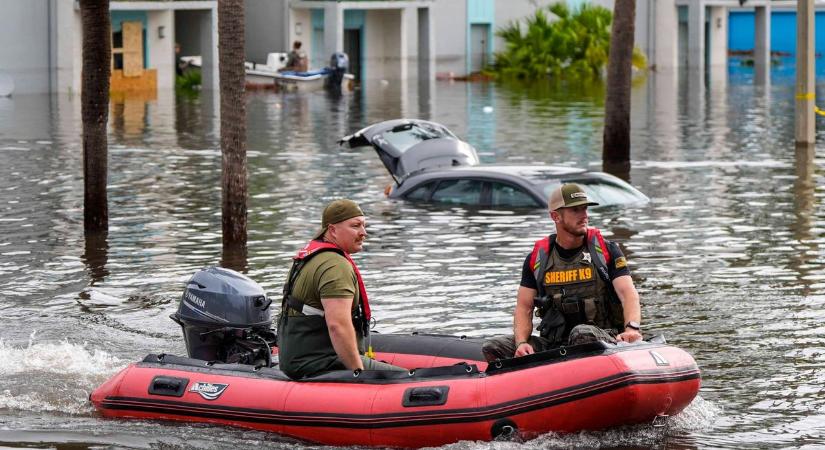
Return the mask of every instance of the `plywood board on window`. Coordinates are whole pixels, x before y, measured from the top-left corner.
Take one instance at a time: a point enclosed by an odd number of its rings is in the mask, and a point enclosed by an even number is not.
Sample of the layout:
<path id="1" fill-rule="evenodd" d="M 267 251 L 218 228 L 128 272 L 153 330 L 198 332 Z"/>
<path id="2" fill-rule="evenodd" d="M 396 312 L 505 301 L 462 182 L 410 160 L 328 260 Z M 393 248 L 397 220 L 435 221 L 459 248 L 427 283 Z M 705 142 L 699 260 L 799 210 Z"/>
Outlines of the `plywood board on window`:
<path id="1" fill-rule="evenodd" d="M 157 73 L 156 69 L 145 69 L 141 76 L 133 77 L 125 77 L 122 70 L 113 70 L 111 75 L 110 92 L 137 92 L 141 91 L 156 92 L 157 88 Z"/>
<path id="2" fill-rule="evenodd" d="M 123 77 L 137 77 L 142 75 L 144 70 L 143 59 L 143 27 L 142 22 L 137 21 L 129 22 L 122 22 L 123 44 Z"/>

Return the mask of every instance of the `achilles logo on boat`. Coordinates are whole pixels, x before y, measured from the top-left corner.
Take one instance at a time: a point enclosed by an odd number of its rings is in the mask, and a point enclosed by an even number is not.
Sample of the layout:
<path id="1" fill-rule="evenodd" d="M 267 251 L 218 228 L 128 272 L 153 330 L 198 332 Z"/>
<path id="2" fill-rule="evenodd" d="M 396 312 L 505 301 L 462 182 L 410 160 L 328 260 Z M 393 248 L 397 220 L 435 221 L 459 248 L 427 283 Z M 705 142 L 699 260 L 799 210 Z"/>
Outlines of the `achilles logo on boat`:
<path id="1" fill-rule="evenodd" d="M 649 351 L 650 354 L 653 358 L 656 363 L 657 366 L 670 366 L 669 361 L 660 354 L 655 351 Z"/>
<path id="2" fill-rule="evenodd" d="M 214 400 L 221 396 L 228 386 L 228 384 L 215 383 L 201 382 L 195 382 L 189 390 L 191 392 L 195 392 L 201 395 L 204 399 L 209 400 Z"/>

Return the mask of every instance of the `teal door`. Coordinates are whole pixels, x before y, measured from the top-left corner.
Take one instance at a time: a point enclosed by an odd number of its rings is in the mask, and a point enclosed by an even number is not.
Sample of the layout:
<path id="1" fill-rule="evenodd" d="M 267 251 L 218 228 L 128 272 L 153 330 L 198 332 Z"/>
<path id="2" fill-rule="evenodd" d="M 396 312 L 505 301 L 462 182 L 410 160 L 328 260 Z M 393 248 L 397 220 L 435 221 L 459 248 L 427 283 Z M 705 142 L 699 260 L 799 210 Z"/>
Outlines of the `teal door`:
<path id="1" fill-rule="evenodd" d="M 485 66 L 489 64 L 488 56 L 490 24 L 472 24 L 471 26 L 470 73 L 480 72 Z"/>

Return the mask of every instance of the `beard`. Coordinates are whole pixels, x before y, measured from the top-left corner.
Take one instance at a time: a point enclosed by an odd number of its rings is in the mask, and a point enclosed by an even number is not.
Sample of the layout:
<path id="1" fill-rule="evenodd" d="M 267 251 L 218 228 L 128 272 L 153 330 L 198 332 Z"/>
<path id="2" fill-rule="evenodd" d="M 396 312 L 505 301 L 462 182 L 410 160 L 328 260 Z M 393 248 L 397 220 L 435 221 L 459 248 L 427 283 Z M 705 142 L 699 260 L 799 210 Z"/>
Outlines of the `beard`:
<path id="1" fill-rule="evenodd" d="M 587 233 L 587 222 L 582 225 L 573 224 L 569 224 L 563 221 L 562 221 L 561 225 L 565 232 L 573 236 L 580 237 L 585 237 Z"/>

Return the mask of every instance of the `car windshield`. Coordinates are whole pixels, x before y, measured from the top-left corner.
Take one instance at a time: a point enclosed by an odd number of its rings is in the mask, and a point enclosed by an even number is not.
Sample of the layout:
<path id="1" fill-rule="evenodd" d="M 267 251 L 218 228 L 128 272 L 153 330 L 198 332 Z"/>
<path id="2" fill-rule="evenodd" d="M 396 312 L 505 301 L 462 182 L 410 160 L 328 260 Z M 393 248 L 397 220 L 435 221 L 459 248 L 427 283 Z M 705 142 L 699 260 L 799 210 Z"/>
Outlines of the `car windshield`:
<path id="1" fill-rule="evenodd" d="M 401 153 L 405 151 L 409 148 L 423 141 L 439 138 L 456 138 L 448 129 L 439 126 L 424 124 L 405 124 L 397 126 L 392 129 L 385 132 L 381 135 L 384 140 Z"/>
<path id="2" fill-rule="evenodd" d="M 621 185 L 610 181 L 597 179 L 564 180 L 566 182 L 573 182 L 579 185 L 587 194 L 589 200 L 599 203 L 600 206 L 620 205 L 645 202 L 649 199 L 638 190 L 629 185 Z M 552 182 L 546 184 L 542 187 L 544 194 L 548 199 L 552 191 L 559 187 L 559 182 Z"/>

